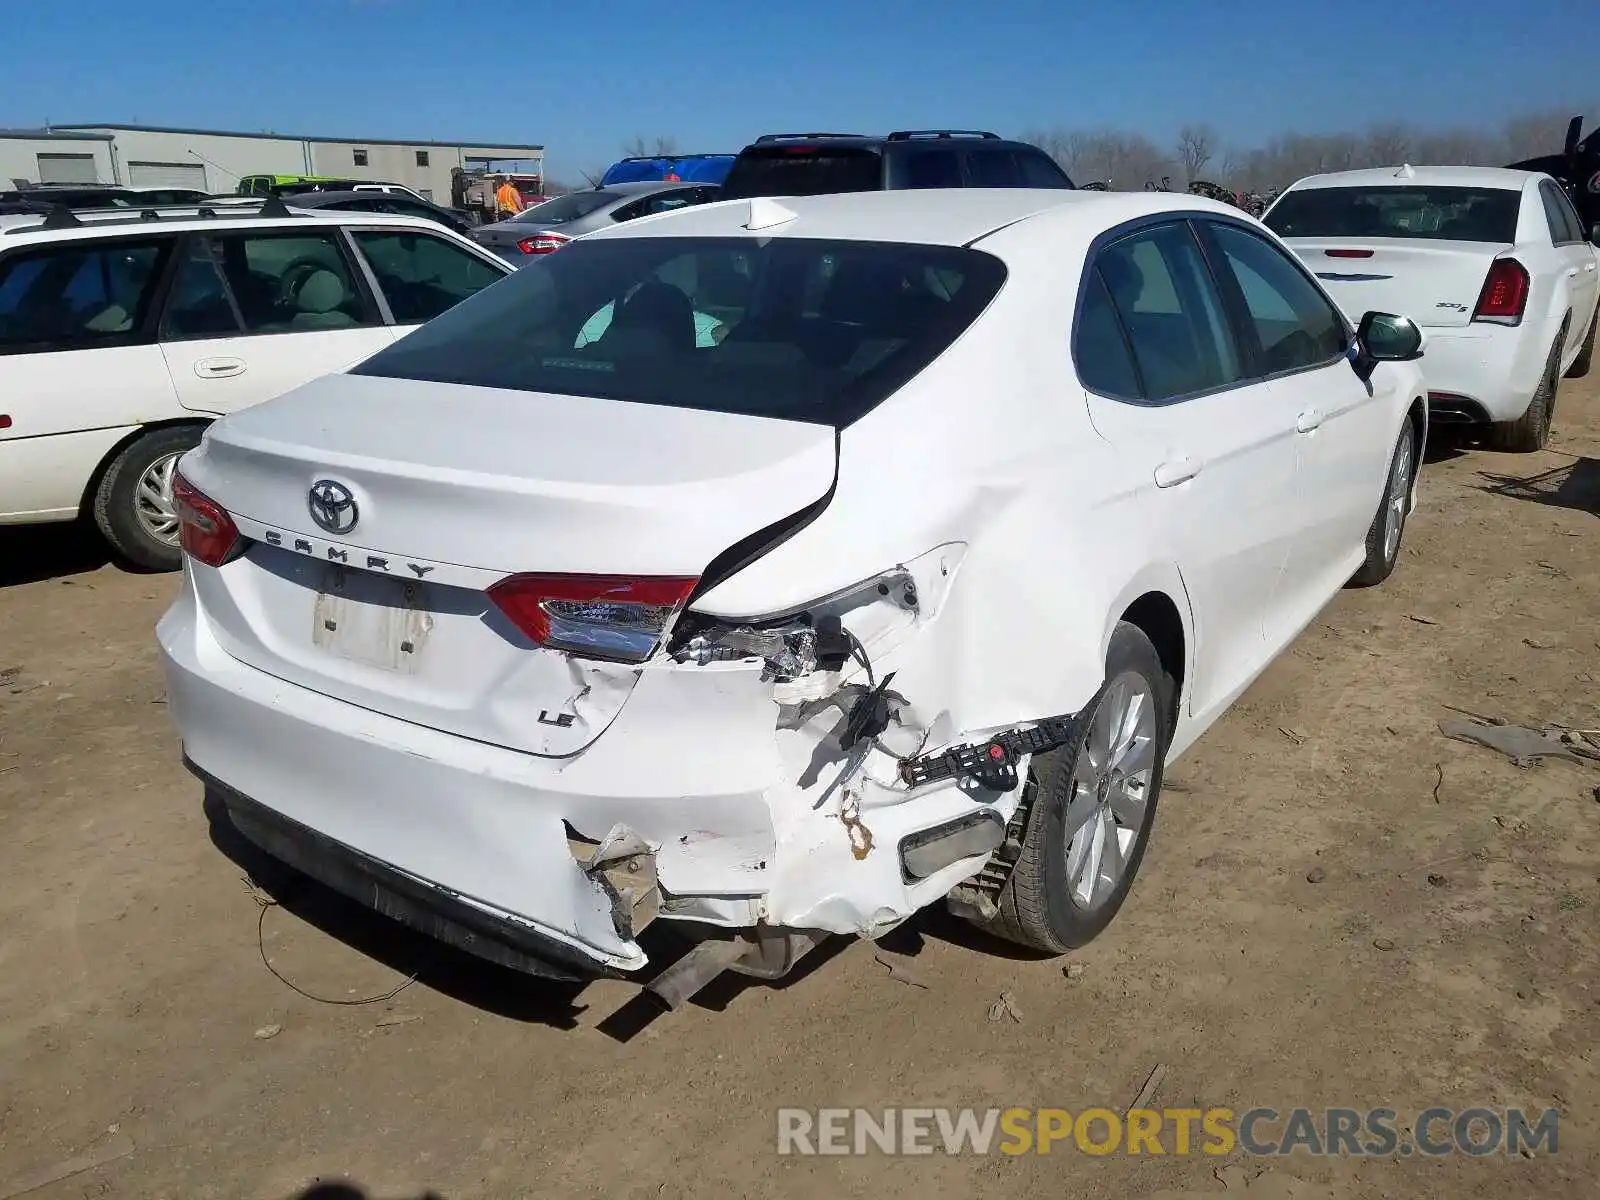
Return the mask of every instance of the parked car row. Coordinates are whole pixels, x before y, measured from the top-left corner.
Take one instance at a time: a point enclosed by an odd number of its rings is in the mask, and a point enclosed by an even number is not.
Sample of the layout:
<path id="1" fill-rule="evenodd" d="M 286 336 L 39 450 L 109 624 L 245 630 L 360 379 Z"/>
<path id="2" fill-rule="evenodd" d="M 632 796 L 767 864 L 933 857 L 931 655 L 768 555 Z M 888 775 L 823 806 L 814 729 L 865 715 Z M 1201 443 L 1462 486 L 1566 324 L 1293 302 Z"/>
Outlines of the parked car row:
<path id="1" fill-rule="evenodd" d="M 463 236 L 421 216 L 353 211 L 332 191 L 307 206 L 0 219 L 0 490 L 0 521 L 93 515 L 116 547 L 149 567 L 183 559 L 183 587 L 157 631 L 186 760 L 246 834 L 276 855 L 384 912 L 503 964 L 560 978 L 644 970 L 648 926 L 674 921 L 697 945 L 648 985 L 673 1005 L 726 968 L 774 978 L 826 934 L 877 936 L 933 902 L 1028 947 L 1058 953 L 1095 937 L 1124 903 L 1147 847 L 1165 771 L 1344 586 L 1381 584 L 1396 568 L 1431 419 L 1481 418 L 1513 449 L 1544 444 L 1559 376 L 1587 370 L 1595 328 L 1595 256 L 1559 186 L 1540 173 L 1411 167 L 1299 181 L 1258 221 L 1232 204 L 1186 193 L 1079 190 L 1041 150 L 978 131 L 768 135 L 739 152 L 721 185 L 658 180 L 595 187 Z"/>

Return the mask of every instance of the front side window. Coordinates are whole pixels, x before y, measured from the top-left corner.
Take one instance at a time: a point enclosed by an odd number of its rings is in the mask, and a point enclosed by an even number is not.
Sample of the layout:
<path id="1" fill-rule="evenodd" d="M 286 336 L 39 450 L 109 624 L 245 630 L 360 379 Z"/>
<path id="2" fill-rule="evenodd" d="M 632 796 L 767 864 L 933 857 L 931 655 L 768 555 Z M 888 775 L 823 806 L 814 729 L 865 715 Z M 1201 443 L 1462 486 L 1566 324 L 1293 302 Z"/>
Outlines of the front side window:
<path id="1" fill-rule="evenodd" d="M 505 276 L 503 272 L 474 255 L 435 236 L 407 231 L 353 231 L 353 237 L 372 269 L 397 324 L 414 324 L 428 321 Z"/>
<path id="2" fill-rule="evenodd" d="M 1104 248 L 1095 263 L 1127 335 L 1146 399 L 1155 403 L 1238 383 L 1243 378 L 1240 355 L 1224 313 L 1222 302 L 1196 239 L 1186 222 L 1177 222 L 1134 233 Z"/>
<path id="3" fill-rule="evenodd" d="M 130 344 L 138 340 L 154 298 L 162 268 L 174 240 L 170 237 L 132 241 L 76 241 L 0 257 L 0 353 L 44 352 Z"/>
<path id="4" fill-rule="evenodd" d="M 335 232 L 310 234 L 233 233 L 212 235 L 208 240 L 210 252 L 245 331 L 253 334 L 346 329 L 380 323 L 376 310 L 356 282 L 355 274 Z M 188 281 L 198 289 L 205 275 L 191 260 L 185 263 Z M 187 297 L 177 293 L 168 309 L 176 313 Z M 204 293 L 197 291 L 188 293 L 199 303 Z"/>
<path id="5" fill-rule="evenodd" d="M 1268 375 L 1323 365 L 1345 354 L 1348 334 L 1342 317 L 1292 260 L 1265 240 L 1236 226 L 1213 222 L 1208 226 L 1244 299 L 1258 343 L 1256 347 L 1262 372 Z"/>
<path id="6" fill-rule="evenodd" d="M 869 411 L 931 362 L 976 318 L 1004 282 L 1004 266 L 990 255 L 966 248 L 810 239 L 640 237 L 579 241 L 518 271 L 504 282 L 464 302 L 361 365 L 360 374 L 602 398 L 845 426 Z"/>

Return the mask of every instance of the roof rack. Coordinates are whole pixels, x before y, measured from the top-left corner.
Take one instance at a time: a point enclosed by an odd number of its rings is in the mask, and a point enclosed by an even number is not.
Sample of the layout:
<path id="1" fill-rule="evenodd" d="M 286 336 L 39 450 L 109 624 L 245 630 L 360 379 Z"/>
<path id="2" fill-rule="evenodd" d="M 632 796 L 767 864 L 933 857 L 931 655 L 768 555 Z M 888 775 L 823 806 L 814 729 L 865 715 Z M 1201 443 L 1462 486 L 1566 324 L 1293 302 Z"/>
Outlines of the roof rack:
<path id="1" fill-rule="evenodd" d="M 929 130 L 905 130 L 892 132 L 887 136 L 887 141 L 904 141 L 927 138 L 932 139 L 946 139 L 960 137 L 978 138 L 984 140 L 1000 140 L 999 135 L 989 131 L 953 129 L 933 129 Z"/>
<path id="2" fill-rule="evenodd" d="M 869 136 L 858 133 L 830 132 L 806 132 L 804 133 L 773 133 L 760 135 L 756 140 L 757 144 L 777 142 L 781 140 L 798 139 L 845 138 L 857 138 Z"/>
<path id="3" fill-rule="evenodd" d="M 185 204 L 150 206 L 140 208 L 120 207 L 74 210 L 62 205 L 53 205 L 42 223 L 16 226 L 3 231 L 6 235 L 54 229 L 119 227 L 165 221 L 223 219 L 232 217 L 265 218 L 299 218 L 306 214 L 294 211 L 273 195 L 254 202 L 214 206 L 202 204 Z"/>

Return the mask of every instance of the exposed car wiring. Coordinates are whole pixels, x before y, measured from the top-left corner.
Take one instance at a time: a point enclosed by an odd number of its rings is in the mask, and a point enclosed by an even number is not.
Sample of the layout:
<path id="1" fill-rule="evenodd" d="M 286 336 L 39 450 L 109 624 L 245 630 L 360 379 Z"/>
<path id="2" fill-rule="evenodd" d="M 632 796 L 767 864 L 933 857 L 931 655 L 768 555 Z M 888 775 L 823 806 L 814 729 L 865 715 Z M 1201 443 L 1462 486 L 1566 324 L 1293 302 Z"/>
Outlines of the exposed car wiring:
<path id="1" fill-rule="evenodd" d="M 258 906 L 257 934 L 259 955 L 264 965 L 271 974 L 291 990 L 308 999 L 323 1004 L 347 1007 L 363 1006 L 387 1001 L 393 998 L 418 979 L 420 972 L 414 972 L 397 986 L 382 994 L 353 999 L 323 997 L 310 992 L 290 980 L 273 965 L 266 953 L 264 941 L 264 924 L 267 910 L 282 906 L 247 875 L 240 877 L 252 899 Z"/>

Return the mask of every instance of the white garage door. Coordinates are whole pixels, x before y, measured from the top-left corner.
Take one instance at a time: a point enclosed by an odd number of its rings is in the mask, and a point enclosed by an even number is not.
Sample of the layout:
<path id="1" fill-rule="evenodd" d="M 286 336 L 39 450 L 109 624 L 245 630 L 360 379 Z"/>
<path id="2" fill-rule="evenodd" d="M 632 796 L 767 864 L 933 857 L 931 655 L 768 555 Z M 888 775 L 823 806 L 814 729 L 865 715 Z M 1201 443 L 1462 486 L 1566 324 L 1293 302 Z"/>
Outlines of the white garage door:
<path id="1" fill-rule="evenodd" d="M 94 183 L 98 182 L 95 162 L 93 154 L 51 153 L 38 153 L 37 158 L 40 182 L 73 184 Z"/>
<path id="2" fill-rule="evenodd" d="M 203 191 L 207 189 L 205 165 L 196 163 L 166 163 L 129 161 L 129 184 L 138 187 L 167 187 L 190 188 Z"/>

